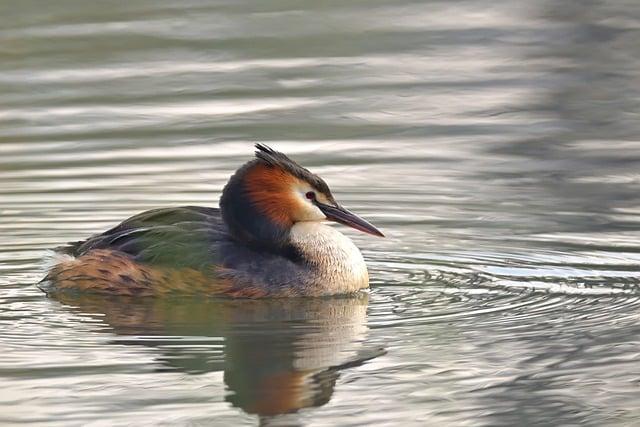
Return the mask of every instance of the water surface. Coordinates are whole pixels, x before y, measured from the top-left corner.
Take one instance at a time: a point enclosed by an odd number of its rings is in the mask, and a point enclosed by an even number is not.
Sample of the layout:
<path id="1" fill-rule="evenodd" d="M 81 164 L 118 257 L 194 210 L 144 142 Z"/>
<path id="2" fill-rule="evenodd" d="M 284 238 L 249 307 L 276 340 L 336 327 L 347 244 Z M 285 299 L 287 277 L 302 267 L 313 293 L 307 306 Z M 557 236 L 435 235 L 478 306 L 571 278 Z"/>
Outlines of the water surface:
<path id="1" fill-rule="evenodd" d="M 483 1 L 383 2 L 193 1 L 179 2 L 135 0 L 123 2 L 17 2 L 0 5 L 0 380 L 0 423 L 52 426 L 193 424 L 234 425 L 635 425 L 640 423 L 640 142 L 640 10 L 633 1 L 487 2 Z M 150 208 L 190 204 L 214 206 L 229 175 L 250 156 L 254 142 L 263 142 L 287 153 L 326 179 L 340 202 L 381 228 L 388 237 L 380 240 L 340 227 L 362 250 L 370 268 L 372 292 L 366 297 L 322 300 L 244 302 L 207 300 L 143 301 L 83 297 L 49 300 L 34 285 L 41 277 L 44 250 L 106 229 L 132 214 Z"/>

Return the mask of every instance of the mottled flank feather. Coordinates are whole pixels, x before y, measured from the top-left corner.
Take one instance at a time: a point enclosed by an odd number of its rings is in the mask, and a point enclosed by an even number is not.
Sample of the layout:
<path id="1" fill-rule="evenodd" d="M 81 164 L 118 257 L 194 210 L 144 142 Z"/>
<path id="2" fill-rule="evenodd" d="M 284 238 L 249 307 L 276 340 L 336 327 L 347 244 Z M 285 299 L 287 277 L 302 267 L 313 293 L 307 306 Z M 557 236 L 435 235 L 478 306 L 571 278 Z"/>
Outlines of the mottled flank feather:
<path id="1" fill-rule="evenodd" d="M 45 279 L 55 284 L 55 291 L 75 290 L 96 293 L 131 296 L 154 296 L 172 293 L 189 294 L 222 294 L 228 286 L 227 281 L 216 281 L 212 276 L 191 268 L 182 268 L 178 269 L 145 265 L 135 261 L 132 256 L 113 250 L 97 249 L 78 257 L 61 262 L 52 269 Z"/>
<path id="2" fill-rule="evenodd" d="M 270 295 L 266 289 L 255 286 L 251 282 L 243 283 L 235 278 L 233 270 L 221 268 L 210 272 L 204 272 L 189 268 L 172 268 L 147 265 L 136 262 L 132 257 L 117 251 L 105 250 L 94 250 L 80 257 L 64 260 L 51 269 L 41 287 L 51 293 L 71 291 L 127 296 L 161 296 L 171 294 L 213 296 L 225 296 L 241 298 L 260 298 Z M 272 296 L 291 296 L 282 294 Z"/>

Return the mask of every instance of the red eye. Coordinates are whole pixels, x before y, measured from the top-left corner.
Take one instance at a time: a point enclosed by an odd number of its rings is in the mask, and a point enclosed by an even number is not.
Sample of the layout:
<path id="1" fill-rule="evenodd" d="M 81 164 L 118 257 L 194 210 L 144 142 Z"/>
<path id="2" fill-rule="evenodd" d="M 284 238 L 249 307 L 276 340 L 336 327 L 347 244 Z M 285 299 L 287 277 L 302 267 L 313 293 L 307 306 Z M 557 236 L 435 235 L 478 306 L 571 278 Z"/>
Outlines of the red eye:
<path id="1" fill-rule="evenodd" d="M 316 196 L 314 192 L 312 191 L 310 191 L 305 194 L 305 197 L 310 200 L 314 200 Z"/>

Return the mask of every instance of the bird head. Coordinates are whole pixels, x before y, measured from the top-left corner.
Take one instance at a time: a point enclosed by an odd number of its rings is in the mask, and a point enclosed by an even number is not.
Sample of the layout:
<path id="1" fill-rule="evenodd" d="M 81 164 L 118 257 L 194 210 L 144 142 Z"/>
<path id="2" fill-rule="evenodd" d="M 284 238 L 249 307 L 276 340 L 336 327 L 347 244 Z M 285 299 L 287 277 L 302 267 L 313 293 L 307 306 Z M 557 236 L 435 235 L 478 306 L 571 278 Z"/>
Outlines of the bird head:
<path id="1" fill-rule="evenodd" d="M 285 243 L 290 229 L 294 224 L 304 221 L 334 221 L 376 236 L 384 236 L 381 232 L 368 222 L 349 211 L 337 203 L 324 180 L 298 164 L 285 155 L 261 144 L 256 144 L 256 158 L 243 165 L 230 179 L 223 192 L 220 202 L 223 217 L 232 234 L 240 239 L 269 246 L 280 246 Z"/>

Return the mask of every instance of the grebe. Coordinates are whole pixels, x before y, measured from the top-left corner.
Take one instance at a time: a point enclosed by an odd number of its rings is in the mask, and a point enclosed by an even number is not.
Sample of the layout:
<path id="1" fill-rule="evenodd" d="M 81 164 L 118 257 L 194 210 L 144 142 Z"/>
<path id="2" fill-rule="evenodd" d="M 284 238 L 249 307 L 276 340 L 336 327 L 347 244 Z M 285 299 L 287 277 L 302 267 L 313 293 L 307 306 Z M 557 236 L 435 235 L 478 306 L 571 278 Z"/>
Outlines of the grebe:
<path id="1" fill-rule="evenodd" d="M 324 181 L 283 154 L 261 144 L 257 144 L 256 158 L 241 166 L 229 180 L 222 192 L 219 209 L 195 206 L 155 209 L 135 215 L 104 233 L 56 249 L 55 264 L 38 286 L 46 292 L 81 291 L 115 295 L 146 296 L 170 294 L 219 295 L 254 298 L 269 297 L 322 296 L 351 293 L 368 287 L 368 272 L 361 253 L 348 237 L 322 222 L 326 220 L 334 221 L 373 235 L 384 236 L 377 228 L 339 205 Z"/>

